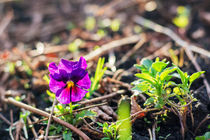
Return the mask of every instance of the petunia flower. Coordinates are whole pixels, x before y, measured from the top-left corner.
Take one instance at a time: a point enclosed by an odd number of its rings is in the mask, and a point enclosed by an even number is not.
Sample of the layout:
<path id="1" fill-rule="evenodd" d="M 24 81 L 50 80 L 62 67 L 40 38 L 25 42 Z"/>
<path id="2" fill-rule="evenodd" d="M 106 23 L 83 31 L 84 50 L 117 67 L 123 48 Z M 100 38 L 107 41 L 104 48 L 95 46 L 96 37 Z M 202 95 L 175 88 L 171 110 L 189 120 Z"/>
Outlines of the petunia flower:
<path id="1" fill-rule="evenodd" d="M 88 91 L 87 91 L 90 87 L 91 86 L 91 82 L 87 72 L 86 69 L 87 66 L 86 61 L 83 57 L 82 58 L 81 56 L 79 61 L 70 61 L 63 59 L 62 58 L 58 65 L 57 66 L 54 62 L 50 63 L 48 68 L 50 73 L 50 80 L 49 84 L 50 90 L 56 94 L 56 97 L 59 102 L 63 104 L 68 104 L 71 102 L 76 102 L 81 100 L 85 95 Z"/>

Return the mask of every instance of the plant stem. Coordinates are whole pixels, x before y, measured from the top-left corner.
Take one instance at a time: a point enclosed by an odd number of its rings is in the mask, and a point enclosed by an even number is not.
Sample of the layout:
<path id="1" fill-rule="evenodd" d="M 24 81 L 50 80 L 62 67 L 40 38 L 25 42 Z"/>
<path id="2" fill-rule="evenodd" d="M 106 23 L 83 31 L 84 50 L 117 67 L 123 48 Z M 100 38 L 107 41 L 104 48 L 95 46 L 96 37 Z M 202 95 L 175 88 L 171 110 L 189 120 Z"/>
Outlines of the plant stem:
<path id="1" fill-rule="evenodd" d="M 71 119 L 72 121 L 73 114 L 73 110 L 72 106 L 73 108 L 72 103 L 71 101 L 69 105 L 70 107 L 70 112 L 69 110 Z"/>

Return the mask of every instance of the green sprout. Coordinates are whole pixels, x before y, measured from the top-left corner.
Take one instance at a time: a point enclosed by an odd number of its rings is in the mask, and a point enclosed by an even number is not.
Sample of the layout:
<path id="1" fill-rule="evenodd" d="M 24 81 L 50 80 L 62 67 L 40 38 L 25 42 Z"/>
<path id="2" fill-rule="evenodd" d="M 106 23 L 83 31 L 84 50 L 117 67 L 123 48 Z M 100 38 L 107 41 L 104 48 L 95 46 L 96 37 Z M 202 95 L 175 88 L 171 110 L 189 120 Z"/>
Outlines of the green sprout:
<path id="1" fill-rule="evenodd" d="M 78 126 L 83 120 L 83 119 L 87 118 L 94 119 L 92 118 L 96 116 L 96 113 L 90 110 L 83 110 L 79 112 L 74 113 L 73 111 L 77 106 L 78 108 L 79 104 L 72 104 L 68 106 L 69 105 L 61 104 L 60 103 L 55 106 L 55 110 L 54 112 L 60 119 L 65 121 L 75 126 Z M 63 133 L 62 134 L 64 140 L 68 140 L 72 138 L 72 132 L 69 130 L 60 125 L 56 124 L 51 124 L 50 126 L 50 130 L 49 134 L 52 135 Z M 46 121 L 45 123 L 47 123 Z"/>
<path id="2" fill-rule="evenodd" d="M 144 93 L 148 95 L 149 95 L 149 97 L 144 104 L 145 105 L 147 106 L 154 105 L 155 107 L 160 109 L 167 104 L 169 105 L 176 106 L 185 105 L 190 102 L 194 100 L 193 96 L 190 93 L 190 87 L 193 81 L 200 77 L 204 72 L 205 71 L 197 72 L 195 73 L 190 76 L 182 71 L 176 66 L 174 65 L 170 67 L 167 67 L 169 63 L 164 60 L 160 61 L 158 57 L 157 59 L 156 57 L 155 63 L 148 59 L 144 59 L 141 65 L 135 65 L 137 69 L 141 69 L 141 73 L 138 73 L 134 75 L 140 79 L 132 83 L 136 86 L 132 89 L 140 93 Z M 174 97 L 178 98 L 179 102 L 179 103 L 175 104 L 170 97 Z M 180 78 L 182 83 L 176 83 L 173 78 Z"/>
<path id="3" fill-rule="evenodd" d="M 89 31 L 91 31 L 95 28 L 96 20 L 93 16 L 90 16 L 86 18 L 85 23 L 85 28 Z"/>
<path id="4" fill-rule="evenodd" d="M 68 49 L 70 52 L 74 52 L 78 51 L 79 47 L 83 44 L 83 41 L 81 39 L 77 39 L 75 40 L 68 45 Z"/>
<path id="5" fill-rule="evenodd" d="M 177 16 L 172 20 L 174 24 L 178 27 L 183 28 L 185 28 L 189 23 L 190 9 L 186 7 L 182 6 L 178 6 L 177 9 Z"/>
<path id="6" fill-rule="evenodd" d="M 118 122 L 121 122 L 119 126 L 119 131 L 118 129 L 119 134 L 118 138 L 120 139 L 118 140 L 131 140 L 132 138 L 131 122 L 130 117 L 130 102 L 127 100 L 123 98 L 120 102 L 119 104 L 118 111 Z"/>
<path id="7" fill-rule="evenodd" d="M 105 58 L 99 58 L 96 69 L 94 77 L 91 77 L 91 87 L 89 91 L 86 95 L 86 98 L 89 98 L 93 93 L 95 91 L 99 89 L 99 83 L 103 76 L 105 71 L 107 70 L 107 67 L 104 67 Z"/>
<path id="8" fill-rule="evenodd" d="M 111 23 L 110 27 L 113 32 L 117 32 L 119 30 L 120 26 L 120 20 L 118 19 L 114 19 Z"/>
<path id="9" fill-rule="evenodd" d="M 103 132 L 105 136 L 105 137 L 102 138 L 102 140 L 117 140 L 117 133 L 120 123 L 119 122 L 113 123 L 112 122 L 109 126 L 107 122 L 103 123 L 104 124 L 97 122 L 97 124 L 103 128 Z"/>
<path id="10" fill-rule="evenodd" d="M 158 57 L 154 62 L 148 59 L 143 59 L 141 63 L 141 65 L 135 65 L 137 69 L 141 70 L 141 73 L 138 73 L 134 75 L 140 79 L 135 81 L 132 83 L 136 86 L 132 89 L 140 93 L 144 93 L 148 95 L 149 97 L 144 104 L 147 108 L 150 107 L 156 108 L 160 110 L 168 110 L 173 112 L 179 117 L 181 125 L 182 135 L 184 139 L 184 135 L 186 128 L 186 119 L 187 111 L 191 112 L 191 117 L 194 121 L 192 113 L 192 102 L 196 100 L 190 92 L 190 88 L 193 82 L 198 78 L 205 72 L 203 71 L 197 72 L 191 75 L 189 75 L 185 72 L 182 71 L 178 66 L 174 65 L 167 67 L 170 63 L 165 60 L 160 61 Z M 178 78 L 180 82 L 176 82 L 177 77 Z M 194 123 L 192 120 L 193 125 Z"/>

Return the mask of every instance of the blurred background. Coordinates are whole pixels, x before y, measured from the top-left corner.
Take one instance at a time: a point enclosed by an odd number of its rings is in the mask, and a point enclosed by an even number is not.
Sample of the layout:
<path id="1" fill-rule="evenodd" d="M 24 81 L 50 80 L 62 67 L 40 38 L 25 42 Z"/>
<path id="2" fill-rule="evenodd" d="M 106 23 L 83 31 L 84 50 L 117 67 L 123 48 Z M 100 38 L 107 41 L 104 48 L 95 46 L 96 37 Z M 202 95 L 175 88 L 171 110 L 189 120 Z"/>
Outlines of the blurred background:
<path id="1" fill-rule="evenodd" d="M 149 0 L 102 0 L 99 1 L 89 0 L 28 0 L 0 0 L 0 47 L 1 51 L 10 49 L 16 47 L 19 43 L 23 43 L 29 47 L 35 47 L 38 41 L 45 42 L 52 44 L 64 44 L 69 43 L 76 38 L 88 40 L 101 40 L 112 38 L 117 38 L 117 36 L 128 36 L 136 32 L 140 32 L 141 28 L 132 21 L 134 15 L 141 15 L 158 23 L 171 28 L 189 40 L 200 44 L 207 49 L 210 41 L 209 39 L 210 13 L 209 9 L 210 3 L 208 0 L 161 0 L 155 0 L 157 1 Z"/>

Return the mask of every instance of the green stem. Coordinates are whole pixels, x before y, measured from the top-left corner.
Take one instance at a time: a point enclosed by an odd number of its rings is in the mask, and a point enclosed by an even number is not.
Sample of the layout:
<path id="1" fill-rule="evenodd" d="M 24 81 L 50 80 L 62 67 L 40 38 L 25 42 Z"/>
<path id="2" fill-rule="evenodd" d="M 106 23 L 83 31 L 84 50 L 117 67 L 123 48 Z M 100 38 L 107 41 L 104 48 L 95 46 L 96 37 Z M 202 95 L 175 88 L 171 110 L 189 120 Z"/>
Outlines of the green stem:
<path id="1" fill-rule="evenodd" d="M 70 107 L 70 115 L 72 118 L 72 114 L 73 110 L 72 107 L 72 103 L 71 101 L 69 105 Z"/>

